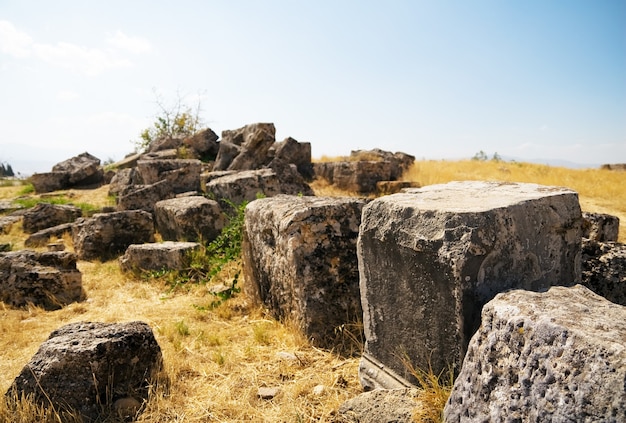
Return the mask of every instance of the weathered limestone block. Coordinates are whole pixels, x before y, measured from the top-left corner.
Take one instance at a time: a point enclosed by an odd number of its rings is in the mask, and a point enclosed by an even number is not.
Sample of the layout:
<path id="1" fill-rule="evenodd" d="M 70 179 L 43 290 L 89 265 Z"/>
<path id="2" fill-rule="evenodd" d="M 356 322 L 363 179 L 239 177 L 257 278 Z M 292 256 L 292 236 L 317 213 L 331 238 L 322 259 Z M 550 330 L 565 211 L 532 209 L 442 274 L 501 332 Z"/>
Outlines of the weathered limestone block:
<path id="1" fill-rule="evenodd" d="M 189 266 L 190 262 L 190 254 L 195 250 L 200 248 L 200 244 L 195 242 L 178 242 L 166 241 L 161 243 L 156 243 L 134 244 L 129 246 L 123 256 L 119 258 L 120 268 L 124 271 L 140 271 L 163 270 L 181 270 Z"/>
<path id="2" fill-rule="evenodd" d="M 619 226 L 620 221 L 618 217 L 613 215 L 597 213 L 592 213 L 584 212 L 583 215 L 584 220 L 583 231 L 583 237 L 600 242 L 614 242 L 618 240 Z"/>
<path id="3" fill-rule="evenodd" d="M 161 234 L 163 240 L 180 241 L 197 241 L 202 240 L 206 242 L 212 241 L 219 235 L 226 224 L 226 218 L 218 202 L 201 196 L 188 196 L 160 201 L 155 204 L 154 211 L 157 231 Z"/>
<path id="4" fill-rule="evenodd" d="M 29 177 L 29 181 L 33 186 L 36 193 L 43 193 L 52 192 L 66 188 L 69 184 L 69 176 L 67 172 L 46 172 L 42 173 L 35 173 Z"/>
<path id="5" fill-rule="evenodd" d="M 198 157 L 210 160 L 215 160 L 219 150 L 219 143 L 217 134 L 209 128 L 207 128 L 189 137 L 188 137 L 183 140 L 183 144 L 194 151 L 198 156 Z"/>
<path id="6" fill-rule="evenodd" d="M 103 421 L 107 416 L 122 417 L 134 417 L 141 404 L 149 399 L 149 385 L 163 366 L 161 350 L 150 327 L 144 322 L 112 323 L 78 322 L 66 325 L 52 332 L 14 381 L 6 394 L 11 398 L 24 395 L 32 395 L 35 402 L 59 411 L 76 411 L 85 422 Z M 133 410 L 127 410 L 130 415 L 116 416 L 115 407 L 122 401 L 136 404 Z"/>
<path id="7" fill-rule="evenodd" d="M 19 215 L 14 215 L 0 216 L 0 233 L 8 233 L 13 225 L 22 220 L 22 216 L 21 214 Z"/>
<path id="8" fill-rule="evenodd" d="M 359 158 L 365 158 L 365 160 L 376 160 L 389 162 L 391 167 L 390 180 L 394 181 L 400 178 L 404 172 L 408 170 L 413 164 L 415 160 L 414 156 L 401 152 L 394 153 L 376 148 L 372 150 L 361 150 L 351 151 L 350 156 L 354 159 L 359 160 Z"/>
<path id="9" fill-rule="evenodd" d="M 265 169 L 251 170 L 238 172 L 210 180 L 206 185 L 206 192 L 212 195 L 216 200 L 220 201 L 225 199 L 230 201 L 235 204 L 240 204 L 245 201 L 251 201 L 256 199 L 260 195 L 267 197 L 272 197 L 280 194 L 295 195 L 312 195 L 313 193 L 309 185 L 304 182 L 301 177 L 297 178 L 294 176 L 295 170 L 288 173 L 278 173 L 274 169 L 264 168 Z"/>
<path id="10" fill-rule="evenodd" d="M 129 186 L 121 192 L 117 200 L 117 208 L 119 211 L 128 210 L 143 210 L 149 212 L 153 212 L 155 203 L 165 199 L 173 198 L 175 194 L 172 189 L 170 181 L 166 180 L 162 180 L 150 185 L 137 185 Z"/>
<path id="11" fill-rule="evenodd" d="M 6 304 L 15 307 L 25 307 L 31 304 L 50 310 L 58 309 L 68 304 L 83 300 L 85 296 L 82 286 L 82 276 L 76 265 L 76 254 L 68 252 L 38 252 L 26 250 L 12 252 L 0 253 L 0 300 Z"/>
<path id="12" fill-rule="evenodd" d="M 85 152 L 76 156 L 54 165 L 52 169 L 53 172 L 66 172 L 68 175 L 68 182 L 69 186 L 83 186 L 102 183 L 103 179 L 103 171 L 100 165 L 100 160 L 87 152 Z"/>
<path id="13" fill-rule="evenodd" d="M 139 160 L 137 166 L 137 170 L 143 183 L 147 185 L 151 185 L 163 180 L 169 180 L 172 192 L 179 193 L 190 191 L 200 191 L 200 176 L 202 164 L 198 159 L 176 159 L 174 160 Z"/>
<path id="14" fill-rule="evenodd" d="M 222 132 L 222 138 L 214 169 L 215 171 L 224 170 L 253 170 L 261 167 L 269 162 L 268 152 L 275 142 L 275 126 L 271 123 L 254 123 L 235 130 L 227 130 Z"/>
<path id="15" fill-rule="evenodd" d="M 377 182 L 391 180 L 391 163 L 386 161 L 348 161 L 346 162 L 334 162 L 314 163 L 315 174 L 319 177 L 323 177 L 330 183 L 341 189 L 362 194 L 375 193 Z"/>
<path id="16" fill-rule="evenodd" d="M 488 421 L 511 422 L 626 422 L 626 307 L 614 304 L 579 285 L 570 288 L 554 287 L 543 293 L 516 290 L 498 295 L 483 308 L 481 328 L 472 338 L 460 373 L 444 410 L 445 422 L 481 422 Z"/>
<path id="17" fill-rule="evenodd" d="M 308 180 L 312 179 L 314 175 L 312 162 L 311 161 L 311 144 L 307 142 L 300 142 L 290 137 L 289 137 L 281 142 L 278 142 L 273 146 L 274 150 L 274 158 L 278 159 L 286 163 L 296 165 L 298 171 L 304 178 Z"/>
<path id="18" fill-rule="evenodd" d="M 58 204 L 40 203 L 23 213 L 23 228 L 26 233 L 34 233 L 44 229 L 63 224 L 70 223 L 82 216 L 82 210 L 77 206 L 66 204 Z"/>
<path id="19" fill-rule="evenodd" d="M 364 199 L 282 196 L 260 199 L 252 202 L 246 207 L 242 253 L 246 281 L 245 288 L 251 297 L 266 305 L 277 318 L 293 321 L 317 346 L 341 349 L 336 338 L 336 328 L 360 320 L 361 314 L 358 286 L 358 267 L 356 259 L 356 242 L 362 209 L 365 203 Z"/>
<path id="20" fill-rule="evenodd" d="M 617 304 L 626 306 L 626 244 L 611 242 L 598 242 L 587 239 L 583 239 L 582 246 L 582 284 L 597 294 Z"/>
<path id="21" fill-rule="evenodd" d="M 154 242 L 154 226 L 152 214 L 141 210 L 131 210 L 108 213 L 98 213 L 89 218 L 82 218 L 76 221 L 72 229 L 72 237 L 75 251 L 80 259 L 88 260 L 95 259 L 107 260 L 113 258 L 122 253 L 132 244 L 140 244 L 148 242 Z"/>
<path id="22" fill-rule="evenodd" d="M 401 192 L 406 188 L 418 188 L 422 187 L 418 183 L 409 181 L 380 181 L 376 183 L 376 191 L 379 196 L 393 194 Z"/>
<path id="23" fill-rule="evenodd" d="M 461 364 L 470 338 L 479 326 L 481 308 L 498 293 L 514 288 L 538 290 L 554 285 L 580 283 L 581 275 L 580 255 L 582 217 L 576 193 L 567 189 L 528 184 L 469 181 L 429 186 L 378 198 L 364 207 L 358 245 L 360 279 L 366 344 L 360 370 L 361 381 L 366 388 L 405 386 L 397 377 L 414 382 L 402 360 L 405 356 L 417 368 L 428 369 L 430 365 L 436 374 Z"/>
<path id="24" fill-rule="evenodd" d="M 142 182 L 136 169 L 137 168 L 126 168 L 118 170 L 110 181 L 108 195 L 113 196 L 117 196 L 126 190 L 130 186 L 141 184 Z"/>
<path id="25" fill-rule="evenodd" d="M 52 237 L 61 238 L 67 233 L 71 233 L 73 225 L 73 222 L 55 226 L 38 231 L 32 234 L 23 242 L 26 247 L 39 247 L 47 244 Z"/>

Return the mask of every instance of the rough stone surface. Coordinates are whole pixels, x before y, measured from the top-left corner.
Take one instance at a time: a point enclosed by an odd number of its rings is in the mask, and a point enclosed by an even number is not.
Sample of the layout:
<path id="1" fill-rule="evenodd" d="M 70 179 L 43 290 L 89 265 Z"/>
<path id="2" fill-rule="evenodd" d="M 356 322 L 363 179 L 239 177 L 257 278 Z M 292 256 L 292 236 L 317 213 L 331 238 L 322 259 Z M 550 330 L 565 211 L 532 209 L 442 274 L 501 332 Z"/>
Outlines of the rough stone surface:
<path id="1" fill-rule="evenodd" d="M 13 225 L 18 222 L 22 220 L 22 215 L 9 215 L 5 216 L 0 216 L 0 233 L 8 233 Z"/>
<path id="2" fill-rule="evenodd" d="M 67 180 L 68 186 L 86 186 L 96 184 L 101 184 L 103 180 L 103 171 L 100 165 L 100 160 L 87 152 L 83 153 L 59 163 L 53 166 L 52 172 L 65 172 L 68 176 Z"/>
<path id="3" fill-rule="evenodd" d="M 619 228 L 619 217 L 607 214 L 583 212 L 584 221 L 583 230 L 583 237 L 600 242 L 614 242 L 618 240 Z"/>
<path id="4" fill-rule="evenodd" d="M 219 150 L 219 143 L 217 134 L 209 128 L 207 128 L 194 135 L 183 140 L 183 144 L 194 151 L 198 157 L 207 160 L 215 160 Z"/>
<path id="5" fill-rule="evenodd" d="M 216 200 L 220 201 L 226 199 L 235 204 L 240 204 L 245 201 L 250 201 L 254 200 L 261 194 L 267 197 L 272 197 L 281 194 L 296 195 L 300 194 L 305 195 L 312 195 L 313 193 L 309 185 L 300 179 L 301 182 L 295 183 L 282 182 L 280 175 L 274 169 L 264 168 L 266 169 L 251 170 L 238 172 L 221 177 L 213 179 L 206 184 L 206 192 L 213 196 Z M 292 177 L 293 173 L 288 174 Z"/>
<path id="6" fill-rule="evenodd" d="M 312 179 L 314 175 L 313 166 L 311 160 L 311 144 L 299 142 L 291 137 L 289 137 L 281 142 L 278 142 L 273 146 L 274 150 L 274 158 L 275 158 L 289 164 L 294 164 L 301 175 L 307 180 Z"/>
<path id="7" fill-rule="evenodd" d="M 44 229 L 53 227 L 61 224 L 70 223 L 82 216 L 82 211 L 79 207 L 72 205 L 40 203 L 23 213 L 23 228 L 26 233 L 34 233 Z"/>
<path id="8" fill-rule="evenodd" d="M 420 406 L 419 397 L 419 390 L 412 388 L 404 388 L 400 389 L 379 389 L 364 393 L 343 403 L 338 409 L 339 421 L 342 423 L 414 423 L 413 414 L 416 408 Z"/>
<path id="9" fill-rule="evenodd" d="M 426 369 L 430 366 L 437 375 L 451 365 L 459 369 L 470 338 L 480 325 L 480 309 L 498 293 L 514 288 L 537 290 L 560 284 L 569 285 L 580 282 L 581 229 L 582 219 L 577 194 L 567 189 L 529 184 L 482 182 L 451 182 L 378 198 L 364 207 L 358 245 L 360 279 L 366 343 L 360 370 L 361 381 L 366 388 L 403 386 L 397 385 L 385 386 L 386 381 L 372 357 L 403 378 L 413 380 L 400 358 L 405 354 L 416 368 Z"/>
<path id="10" fill-rule="evenodd" d="M 137 169 L 143 184 L 150 185 L 167 179 L 170 183 L 170 189 L 175 193 L 200 190 L 200 184 L 201 162 L 195 159 L 177 159 L 173 160 L 138 160 Z"/>
<path id="11" fill-rule="evenodd" d="M 344 162 L 329 162 L 315 163 L 314 166 L 315 173 L 318 177 L 322 177 L 332 184 L 341 189 L 362 194 L 367 194 L 376 192 L 376 184 L 380 181 L 386 181 L 391 179 L 391 163 L 384 161 L 348 161 Z"/>
<path id="12" fill-rule="evenodd" d="M 148 212 L 136 210 L 107 213 L 98 213 L 89 218 L 82 218 L 76 221 L 72 229 L 72 237 L 75 251 L 80 259 L 88 260 L 97 259 L 105 260 L 113 258 L 124 252 L 132 244 L 139 244 L 149 242 L 154 242 L 154 225 L 152 215 Z"/>
<path id="13" fill-rule="evenodd" d="M 626 245 L 620 243 L 608 242 L 598 242 L 586 239 L 583 239 L 582 246 L 582 284 L 597 294 L 617 304 L 626 306 Z"/>
<path id="14" fill-rule="evenodd" d="M 165 136 L 154 140 L 149 143 L 146 153 L 154 153 L 167 150 L 175 150 L 179 148 L 182 144 L 183 140 L 180 138 L 176 138 Z"/>
<path id="15" fill-rule="evenodd" d="M 71 303 L 83 300 L 85 295 L 82 286 L 82 276 L 76 265 L 76 255 L 69 252 L 38 252 L 26 250 L 12 252 L 0 253 L 0 300 L 6 304 L 15 307 L 23 307 L 33 304 L 48 310 L 54 310 Z"/>
<path id="16" fill-rule="evenodd" d="M 33 186 L 36 193 L 43 193 L 52 192 L 66 188 L 68 185 L 69 176 L 67 172 L 45 172 L 41 173 L 36 173 L 30 176 L 29 181 Z"/>
<path id="17" fill-rule="evenodd" d="M 51 238 L 62 238 L 64 234 L 69 233 L 71 234 L 73 223 L 65 223 L 38 231 L 32 234 L 23 242 L 26 247 L 39 247 L 47 244 Z"/>
<path id="18" fill-rule="evenodd" d="M 351 198 L 279 196 L 252 201 L 246 208 L 242 252 L 246 283 L 244 287 L 252 298 L 266 305 L 277 318 L 291 320 L 318 346 L 342 349 L 336 328 L 359 321 L 361 316 L 358 286 L 358 267 L 356 259 L 356 242 L 364 200 Z"/>
<path id="19" fill-rule="evenodd" d="M 417 183 L 408 181 L 380 181 L 376 183 L 376 190 L 379 196 L 393 194 L 401 192 L 404 188 L 418 188 L 422 187 Z"/>
<path id="20" fill-rule="evenodd" d="M 76 410 L 86 422 L 96 422 L 110 414 L 115 404 L 122 398 L 128 404 L 132 398 L 139 403 L 148 400 L 149 384 L 161 367 L 162 357 L 160 348 L 150 327 L 143 322 L 111 323 L 80 322 L 68 324 L 54 331 L 42 345 L 14 381 L 6 396 L 19 395 L 33 395 L 35 401 L 47 407 L 52 406 L 57 410 Z"/>
<path id="21" fill-rule="evenodd" d="M 217 156 L 214 170 L 253 170 L 261 167 L 269 162 L 268 152 L 275 142 L 275 126 L 271 123 L 254 123 L 235 130 L 227 130 L 222 132 L 222 139 L 220 142 L 220 149 Z"/>
<path id="22" fill-rule="evenodd" d="M 621 163 L 619 164 L 603 164 L 601 167 L 601 169 L 609 170 L 626 171 L 626 163 Z"/>
<path id="23" fill-rule="evenodd" d="M 350 157 L 358 160 L 361 157 L 369 157 L 369 160 L 375 159 L 381 161 L 390 162 L 390 180 L 394 181 L 399 179 L 405 171 L 407 171 L 413 164 L 415 160 L 414 156 L 401 152 L 394 153 L 376 148 L 372 150 L 361 150 L 351 151 Z"/>
<path id="24" fill-rule="evenodd" d="M 202 240 L 206 242 L 212 241 L 219 235 L 226 224 L 226 218 L 218 202 L 201 196 L 190 196 L 159 201 L 155 205 L 154 212 L 157 230 L 160 234 L 163 240 L 180 241 L 197 241 Z"/>
<path id="25" fill-rule="evenodd" d="M 482 314 L 482 325 L 472 339 L 460 373 L 444 410 L 445 421 L 449 423 L 494 421 L 505 422 L 626 422 L 626 307 L 614 304 L 578 285 L 570 288 L 554 287 L 543 293 L 516 290 L 498 295 L 484 307 Z"/>
<path id="26" fill-rule="evenodd" d="M 141 184 L 142 182 L 135 168 L 125 168 L 117 171 L 110 181 L 108 195 L 113 196 L 117 196 L 130 186 Z"/>
<path id="27" fill-rule="evenodd" d="M 200 243 L 190 242 L 178 242 L 166 241 L 161 243 L 150 243 L 130 245 L 123 256 L 119 258 L 120 268 L 124 271 L 140 271 L 163 270 L 181 270 L 189 266 L 190 260 L 189 254 L 200 247 Z"/>
<path id="28" fill-rule="evenodd" d="M 117 200 L 117 210 L 121 211 L 126 210 L 143 210 L 149 212 L 153 212 L 155 203 L 162 200 L 173 198 L 175 195 L 171 187 L 170 181 L 163 180 L 150 185 L 137 185 L 129 186 L 121 192 Z"/>

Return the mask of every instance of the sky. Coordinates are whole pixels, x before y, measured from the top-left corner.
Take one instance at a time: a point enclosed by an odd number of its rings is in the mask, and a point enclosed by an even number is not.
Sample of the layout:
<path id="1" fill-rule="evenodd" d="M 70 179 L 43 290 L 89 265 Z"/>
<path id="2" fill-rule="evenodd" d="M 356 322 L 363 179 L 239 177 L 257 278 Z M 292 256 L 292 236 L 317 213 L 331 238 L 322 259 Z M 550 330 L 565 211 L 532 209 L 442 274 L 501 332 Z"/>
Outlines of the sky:
<path id="1" fill-rule="evenodd" d="M 114 0 L 0 0 L 0 159 L 22 174 L 50 171 L 54 164 L 86 151 L 104 161 L 119 160 L 133 151 L 140 132 L 151 125 L 159 113 L 157 99 L 170 108 L 179 102 L 192 108 L 200 104 L 202 120 L 217 133 L 257 122 L 274 122 L 278 142 L 288 136 L 311 144 L 313 157 L 349 155 L 352 150 L 377 148 L 408 153 L 419 159 L 452 160 L 472 157 L 479 151 L 521 161 L 565 161 L 572 165 L 596 166 L 605 163 L 626 163 L 626 0 L 315 0 L 208 0 L 204 1 Z"/>

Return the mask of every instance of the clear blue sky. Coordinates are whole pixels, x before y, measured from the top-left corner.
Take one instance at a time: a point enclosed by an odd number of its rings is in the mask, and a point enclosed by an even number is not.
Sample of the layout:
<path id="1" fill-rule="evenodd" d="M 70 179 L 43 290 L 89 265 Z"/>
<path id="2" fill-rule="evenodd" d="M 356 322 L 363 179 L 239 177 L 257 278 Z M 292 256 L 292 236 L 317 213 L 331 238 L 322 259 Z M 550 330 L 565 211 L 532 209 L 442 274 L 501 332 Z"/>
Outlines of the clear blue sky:
<path id="1" fill-rule="evenodd" d="M 313 157 L 345 155 L 354 149 L 378 148 L 409 153 L 420 159 L 470 158 L 480 150 L 523 160 L 557 159 L 586 164 L 626 162 L 626 0 L 456 0 L 325 1 L 251 0 L 179 1 L 0 0 L 0 159 L 23 173 L 49 171 L 53 164 L 87 150 L 101 159 L 119 159 L 133 150 L 132 140 L 153 121 L 156 112 L 154 89 L 169 103 L 180 92 L 192 106 L 200 96 L 205 122 L 217 133 L 255 122 L 274 122 L 279 140 L 289 136 L 312 143 Z"/>

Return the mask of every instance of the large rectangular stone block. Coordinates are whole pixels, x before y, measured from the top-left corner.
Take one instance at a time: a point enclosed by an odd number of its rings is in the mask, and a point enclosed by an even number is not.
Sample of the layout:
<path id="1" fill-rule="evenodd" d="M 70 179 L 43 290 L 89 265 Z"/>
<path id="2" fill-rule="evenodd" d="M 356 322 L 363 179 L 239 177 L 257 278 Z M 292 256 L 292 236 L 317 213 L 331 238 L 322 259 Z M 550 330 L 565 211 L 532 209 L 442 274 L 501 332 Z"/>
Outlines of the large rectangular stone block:
<path id="1" fill-rule="evenodd" d="M 356 244 L 361 218 L 361 211 L 367 200 L 351 198 L 303 197 L 281 195 L 274 197 L 255 200 L 246 206 L 243 249 L 243 262 L 245 278 L 244 288 L 250 295 L 269 309 L 276 318 L 292 321 L 317 346 L 341 349 L 337 342 L 337 327 L 361 320 L 362 312 L 360 304 Z"/>
<path id="2" fill-rule="evenodd" d="M 407 360 L 415 367 L 441 372 L 452 366 L 458 370 L 465 354 L 469 340 L 480 324 L 481 308 L 498 293 L 514 288 L 538 291 L 554 285 L 573 285 L 581 280 L 580 254 L 581 249 L 582 217 L 577 194 L 569 189 L 531 184 L 468 181 L 429 186 L 379 198 L 364 207 L 361 227 L 357 247 L 359 263 L 361 300 L 364 313 L 365 349 L 359 372 L 361 381 L 366 388 L 395 387 L 415 382 L 406 365 Z"/>

